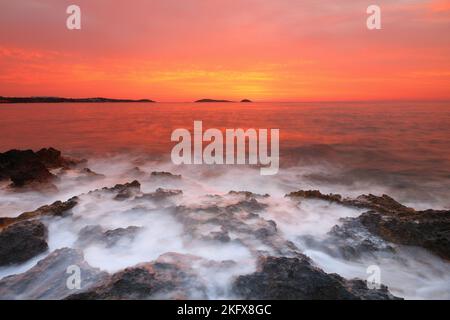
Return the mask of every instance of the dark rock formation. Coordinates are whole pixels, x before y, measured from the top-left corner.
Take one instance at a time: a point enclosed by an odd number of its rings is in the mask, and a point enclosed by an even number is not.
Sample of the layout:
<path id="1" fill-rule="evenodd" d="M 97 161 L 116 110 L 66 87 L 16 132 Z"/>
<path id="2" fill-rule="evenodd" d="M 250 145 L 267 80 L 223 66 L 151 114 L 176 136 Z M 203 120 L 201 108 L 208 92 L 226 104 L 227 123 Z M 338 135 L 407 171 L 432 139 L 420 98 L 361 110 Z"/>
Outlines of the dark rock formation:
<path id="1" fill-rule="evenodd" d="M 426 248 L 444 259 L 450 260 L 450 211 L 425 210 L 427 211 L 420 211 L 403 215 L 400 213 L 382 213 L 371 211 L 362 214 L 359 219 L 364 226 L 371 232 L 390 242 L 406 245 L 419 246 Z"/>
<path id="2" fill-rule="evenodd" d="M 450 210 L 431 210 L 417 211 L 412 208 L 407 207 L 399 203 L 392 198 L 386 195 L 380 197 L 370 194 L 360 196 L 354 200 L 344 200 L 343 204 L 363 208 L 367 208 L 371 210 L 362 214 L 358 219 L 370 232 L 388 241 L 399 244 L 424 247 L 443 258 L 449 260 L 450 258 Z"/>
<path id="3" fill-rule="evenodd" d="M 158 299 L 177 299 L 200 298 L 206 298 L 205 289 L 201 281 L 191 269 L 185 264 L 178 264 L 171 262 L 156 262 L 141 264 L 137 266 L 128 268 L 111 276 L 92 288 L 83 292 L 69 296 L 68 299 L 75 300 L 101 300 Z"/>
<path id="4" fill-rule="evenodd" d="M 31 150 L 20 151 L 18 150 L 11 150 L 4 153 L 0 153 L 0 180 L 11 179 L 13 187 L 23 187 L 28 184 L 33 183 L 50 183 L 55 177 L 46 167 L 36 153 Z"/>
<path id="5" fill-rule="evenodd" d="M 304 198 L 315 198 L 338 203 L 342 205 L 347 206 L 371 210 L 364 213 L 356 219 L 371 233 L 387 241 L 398 244 L 418 246 L 425 248 L 445 259 L 450 260 L 450 210 L 429 210 L 419 211 L 412 208 L 406 207 L 387 195 L 377 196 L 371 194 L 367 195 L 362 195 L 354 199 L 344 199 L 339 195 L 324 195 L 317 191 L 297 191 L 286 196 L 294 199 L 299 197 Z M 369 247 L 371 246 L 367 241 L 366 243 Z"/>
<path id="6" fill-rule="evenodd" d="M 149 200 L 158 202 L 167 200 L 168 198 L 180 195 L 183 193 L 181 190 L 175 190 L 159 188 L 154 192 L 144 194 L 137 199 L 140 199 Z"/>
<path id="7" fill-rule="evenodd" d="M 239 102 L 243 103 L 251 103 L 252 101 L 248 99 L 244 99 Z"/>
<path id="8" fill-rule="evenodd" d="M 271 196 L 268 194 L 260 195 L 262 194 L 257 194 L 247 191 L 235 191 L 231 190 L 233 191 L 229 191 L 228 195 L 237 196 L 242 196 L 246 198 L 267 198 Z"/>
<path id="9" fill-rule="evenodd" d="M 64 248 L 54 251 L 44 259 L 38 262 L 36 266 L 24 273 L 10 276 L 0 280 L 0 299 L 61 299 L 81 291 L 89 289 L 92 285 L 100 282 L 107 277 L 107 273 L 102 272 L 98 269 L 93 268 L 85 262 L 81 252 L 73 249 Z M 80 277 L 81 275 L 80 289 L 69 289 L 67 283 L 71 274 L 68 270 L 68 266 L 76 266 L 80 268 Z"/>
<path id="10" fill-rule="evenodd" d="M 111 230 L 104 231 L 100 226 L 96 225 L 91 225 L 85 227 L 81 229 L 78 235 L 78 239 L 76 244 L 78 248 L 82 248 L 92 244 L 100 244 L 106 247 L 112 247 L 120 241 L 125 239 L 132 240 L 136 237 L 138 233 L 141 229 L 140 227 L 132 226 L 125 228 L 119 228 Z"/>
<path id="11" fill-rule="evenodd" d="M 292 198 L 299 198 L 314 199 L 327 200 L 325 201 L 336 202 L 341 203 L 342 198 L 341 195 L 335 194 L 330 194 L 326 195 L 317 190 L 309 190 L 307 191 L 302 190 L 294 192 L 293 192 L 285 196 Z"/>
<path id="12" fill-rule="evenodd" d="M 14 264 L 18 264 L 26 261 L 44 252 L 48 249 L 47 241 L 47 229 L 44 224 L 38 221 L 23 221 L 12 225 L 4 229 L 0 232 L 0 266 L 4 266 Z"/>
<path id="13" fill-rule="evenodd" d="M 217 231 L 211 232 L 207 235 L 202 237 L 202 240 L 211 241 L 217 241 L 225 243 L 231 241 L 231 239 L 227 231 L 221 230 L 223 231 Z"/>
<path id="14" fill-rule="evenodd" d="M 370 299 L 385 300 L 395 299 L 384 286 L 377 290 L 370 290 L 364 282 L 360 280 L 346 280 L 335 274 L 327 274 L 320 269 L 312 266 L 309 259 L 303 255 L 297 258 L 277 257 L 266 257 L 260 258 L 258 270 L 252 274 L 239 276 L 235 281 L 233 287 L 234 291 L 241 297 L 245 299 L 276 300 L 362 300 Z"/>
<path id="15" fill-rule="evenodd" d="M 343 224 L 334 226 L 327 234 L 325 239 L 318 240 L 314 237 L 310 236 L 304 236 L 298 239 L 303 242 L 306 247 L 313 248 L 326 252 L 331 256 L 342 258 L 349 260 L 357 260 L 365 256 L 372 256 L 377 252 L 382 252 L 395 254 L 396 250 L 394 246 L 389 242 L 387 242 L 378 236 L 370 232 L 361 222 L 358 218 L 343 218 L 339 221 Z"/>
<path id="16" fill-rule="evenodd" d="M 249 213 L 254 213 L 263 210 L 269 206 L 265 204 L 260 202 L 259 202 L 254 198 L 250 198 L 247 200 L 243 200 L 238 202 L 238 203 L 226 206 L 226 208 L 225 209 L 231 212 L 241 211 L 245 211 Z"/>
<path id="17" fill-rule="evenodd" d="M 53 148 L 44 148 L 35 153 L 41 162 L 47 169 L 62 168 L 69 168 L 79 164 L 86 161 L 82 160 L 77 160 L 65 157 L 63 157 L 60 151 Z"/>
<path id="18" fill-rule="evenodd" d="M 61 155 L 61 152 L 53 148 L 45 148 L 35 152 L 28 150 L 21 151 L 19 150 L 11 150 L 4 153 L 0 153 L 0 180 L 10 179 L 13 182 L 11 186 L 16 188 L 31 187 L 42 191 L 49 188 L 56 189 L 52 182 L 56 177 L 48 170 L 59 168 L 68 168 L 77 165 L 83 161 L 68 158 Z"/>
<path id="19" fill-rule="evenodd" d="M 407 214 L 416 212 L 413 208 L 409 208 L 399 203 L 392 198 L 386 195 L 383 195 L 380 197 L 370 194 L 368 195 L 362 195 L 353 200 L 354 199 L 344 199 L 343 204 L 356 207 L 370 209 L 382 213 L 386 213 Z"/>
<path id="20" fill-rule="evenodd" d="M 48 217 L 55 217 L 53 216 L 62 217 L 71 215 L 71 209 L 76 206 L 78 202 L 78 198 L 74 197 L 65 202 L 57 201 L 50 205 L 46 205 L 41 207 L 34 211 L 28 212 L 23 213 L 17 217 L 13 218 L 0 218 L 0 229 L 12 224 L 20 221 L 29 220 L 37 218 Z"/>
<path id="21" fill-rule="evenodd" d="M 91 181 L 103 179 L 106 177 L 105 175 L 97 173 L 88 168 L 84 168 L 78 173 L 81 173 L 81 176 L 77 178 L 77 180 L 82 181 Z"/>
<path id="22" fill-rule="evenodd" d="M 100 190 L 91 191 L 90 194 L 92 193 L 105 192 L 109 192 L 116 193 L 115 200 L 125 200 L 133 197 L 140 193 L 140 183 L 136 180 L 132 181 L 134 182 L 122 184 L 118 184 L 111 188 L 103 188 Z"/>
<path id="23" fill-rule="evenodd" d="M 182 176 L 180 175 L 175 175 L 169 172 L 152 172 L 150 177 L 157 178 L 171 179 L 178 180 L 182 178 Z"/>

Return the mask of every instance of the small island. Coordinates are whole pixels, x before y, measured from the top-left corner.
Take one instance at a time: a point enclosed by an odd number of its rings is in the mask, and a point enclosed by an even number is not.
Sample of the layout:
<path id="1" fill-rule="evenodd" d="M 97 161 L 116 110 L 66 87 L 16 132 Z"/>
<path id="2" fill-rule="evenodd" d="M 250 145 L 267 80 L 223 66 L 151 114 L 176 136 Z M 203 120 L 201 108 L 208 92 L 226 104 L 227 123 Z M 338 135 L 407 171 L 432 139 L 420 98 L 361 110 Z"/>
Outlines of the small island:
<path id="1" fill-rule="evenodd" d="M 244 99 L 239 102 L 243 103 L 252 103 L 252 101 L 248 99 Z"/>
<path id="2" fill-rule="evenodd" d="M 141 99 L 137 100 L 127 99 L 115 99 L 98 97 L 92 98 L 73 98 L 51 97 L 4 97 L 0 96 L 0 103 L 120 103 L 154 103 L 155 101 L 148 99 Z"/>
<path id="3" fill-rule="evenodd" d="M 230 103 L 234 101 L 225 100 L 209 99 L 201 99 L 194 102 L 197 103 L 220 103 L 218 102 L 223 103 L 221 102 L 226 103 Z"/>

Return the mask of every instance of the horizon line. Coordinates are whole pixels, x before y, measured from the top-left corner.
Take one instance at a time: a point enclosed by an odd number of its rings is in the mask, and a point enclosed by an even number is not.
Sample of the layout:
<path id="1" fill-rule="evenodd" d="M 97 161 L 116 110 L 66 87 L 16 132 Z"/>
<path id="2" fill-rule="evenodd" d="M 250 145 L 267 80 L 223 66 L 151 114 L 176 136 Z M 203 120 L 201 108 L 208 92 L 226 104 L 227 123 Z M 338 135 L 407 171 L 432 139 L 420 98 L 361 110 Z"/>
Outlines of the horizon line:
<path id="1" fill-rule="evenodd" d="M 253 103 L 359 103 L 382 102 L 437 102 L 441 103 L 450 102 L 450 98 L 438 99 L 410 99 L 395 98 L 391 99 L 327 99 L 323 100 L 319 99 L 277 100 L 258 100 L 248 99 Z M 200 100 L 206 99 L 227 101 L 225 103 L 241 103 L 241 100 L 245 100 L 246 98 L 235 100 L 231 100 L 219 98 L 202 98 L 194 100 L 177 100 L 179 101 L 163 100 L 160 101 L 149 98 L 114 98 L 102 96 L 82 97 L 77 98 L 60 96 L 44 95 L 14 96 L 8 96 L 0 95 L 0 98 L 9 99 L 22 99 L 45 98 L 72 99 L 76 100 L 89 99 L 99 99 L 122 100 L 138 101 L 143 100 L 149 100 L 153 103 L 194 103 Z M 222 103 L 213 101 L 211 102 L 204 102 L 207 103 Z"/>

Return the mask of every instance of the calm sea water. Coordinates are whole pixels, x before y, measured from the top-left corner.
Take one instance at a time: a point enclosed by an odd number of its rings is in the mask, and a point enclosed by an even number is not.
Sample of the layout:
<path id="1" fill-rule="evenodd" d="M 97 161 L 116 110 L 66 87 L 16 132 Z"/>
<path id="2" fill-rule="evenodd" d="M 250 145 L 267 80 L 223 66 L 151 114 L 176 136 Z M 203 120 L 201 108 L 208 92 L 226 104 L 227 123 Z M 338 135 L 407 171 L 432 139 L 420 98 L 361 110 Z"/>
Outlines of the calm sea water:
<path id="1" fill-rule="evenodd" d="M 174 144 L 170 140 L 171 132 L 178 127 L 192 129 L 194 120 L 202 120 L 204 128 L 280 128 L 281 167 L 326 164 L 340 168 L 340 175 L 323 174 L 312 177 L 322 182 L 350 184 L 356 181 L 368 181 L 414 192 L 416 197 L 426 191 L 429 195 L 444 198 L 450 189 L 450 103 L 253 103 L 249 104 L 229 103 L 197 104 L 192 103 L 122 104 L 32 104 L 0 105 L 0 152 L 12 149 L 35 149 L 52 146 L 70 154 L 81 156 L 99 155 L 115 153 L 141 153 L 154 158 L 167 158 Z"/>

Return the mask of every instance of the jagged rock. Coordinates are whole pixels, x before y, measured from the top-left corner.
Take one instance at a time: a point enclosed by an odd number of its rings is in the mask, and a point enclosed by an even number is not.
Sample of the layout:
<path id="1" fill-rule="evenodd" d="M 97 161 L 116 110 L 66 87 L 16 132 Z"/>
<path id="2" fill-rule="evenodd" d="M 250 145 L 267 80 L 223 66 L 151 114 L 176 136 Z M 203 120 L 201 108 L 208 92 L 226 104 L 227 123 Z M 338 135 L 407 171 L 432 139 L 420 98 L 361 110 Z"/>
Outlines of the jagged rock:
<path id="1" fill-rule="evenodd" d="M 418 211 L 412 208 L 406 207 L 387 195 L 383 195 L 379 197 L 371 194 L 367 195 L 362 195 L 354 199 L 344 199 L 339 195 L 324 195 L 317 191 L 300 191 L 287 195 L 290 197 L 299 197 L 315 198 L 335 202 L 345 206 L 369 209 L 370 211 L 364 213 L 357 218 L 362 225 L 373 234 L 382 238 L 383 240 L 398 244 L 418 246 L 425 248 L 445 259 L 450 260 L 450 210 L 430 210 Z"/>
<path id="2" fill-rule="evenodd" d="M 251 198 L 247 200 L 239 201 L 238 203 L 226 206 L 226 208 L 225 209 L 231 212 L 241 211 L 245 211 L 250 214 L 266 209 L 268 205 L 257 201 L 255 198 Z"/>
<path id="3" fill-rule="evenodd" d="M 335 274 L 328 274 L 318 268 L 312 266 L 309 259 L 303 255 L 297 258 L 279 257 L 266 257 L 260 258 L 258 269 L 255 273 L 239 276 L 235 281 L 233 285 L 234 291 L 241 297 L 245 299 L 276 300 L 284 299 L 289 300 L 344 300 L 367 299 L 395 299 L 384 286 L 377 290 L 371 290 L 367 288 L 361 280 L 346 280 Z"/>
<path id="4" fill-rule="evenodd" d="M 248 191 L 231 191 L 227 194 L 229 195 L 236 196 L 243 196 L 246 198 L 267 198 L 271 196 L 268 194 L 260 195 L 262 194 L 256 194 L 252 192 Z"/>
<path id="5" fill-rule="evenodd" d="M 80 293 L 69 296 L 68 299 L 75 300 L 115 300 L 142 299 L 175 299 L 202 298 L 206 297 L 206 289 L 193 271 L 188 266 L 179 264 L 154 261 L 156 262 L 141 264 L 137 266 L 128 268 L 113 275 L 103 281 L 99 285 Z"/>
<path id="6" fill-rule="evenodd" d="M 104 231 L 102 227 L 97 225 L 89 225 L 80 230 L 78 235 L 78 239 L 76 245 L 81 248 L 85 247 L 92 244 L 101 244 L 107 247 L 111 247 L 113 246 L 123 239 L 133 240 L 141 229 L 140 227 L 132 226 L 125 228 L 119 228 L 111 230 Z"/>
<path id="7" fill-rule="evenodd" d="M 175 175 L 169 172 L 156 172 L 156 171 L 151 173 L 151 177 L 156 178 L 172 179 L 177 180 L 181 179 L 183 177 L 180 175 Z"/>
<path id="8" fill-rule="evenodd" d="M 318 190 L 310 190 L 304 191 L 306 190 L 302 190 L 294 192 L 293 192 L 285 196 L 287 197 L 296 198 L 317 199 L 324 200 L 332 202 L 336 202 L 341 203 L 342 197 L 341 195 L 337 194 L 329 194 L 327 195 L 323 194 Z"/>
<path id="9" fill-rule="evenodd" d="M 272 236 L 276 235 L 277 231 L 276 223 L 272 220 L 268 220 L 270 221 L 267 221 L 267 225 L 263 227 L 259 228 L 255 231 L 255 234 L 256 238 L 261 239 L 266 239 Z"/>
<path id="10" fill-rule="evenodd" d="M 425 210 L 404 215 L 400 213 L 383 213 L 371 211 L 362 214 L 359 219 L 363 225 L 367 227 L 369 231 L 381 237 L 387 241 L 405 245 L 420 246 L 425 248 L 445 259 L 450 260 L 450 211 Z"/>
<path id="11" fill-rule="evenodd" d="M 102 174 L 97 173 L 88 168 L 84 168 L 78 172 L 82 174 L 82 176 L 78 177 L 77 180 L 80 181 L 87 181 L 85 180 L 91 181 L 95 180 L 104 179 L 106 176 Z"/>
<path id="12" fill-rule="evenodd" d="M 45 148 L 35 152 L 28 150 L 11 150 L 4 153 L 0 153 L 0 180 L 10 179 L 12 182 L 11 186 L 15 188 L 22 188 L 26 187 L 44 191 L 51 190 L 57 190 L 52 181 L 57 177 L 50 172 L 49 169 L 62 168 L 67 168 L 81 163 L 81 161 L 67 158 L 61 156 L 61 152 L 53 148 Z"/>
<path id="13" fill-rule="evenodd" d="M 51 148 L 44 148 L 35 153 L 43 165 L 48 169 L 63 168 L 67 168 L 75 166 L 82 162 L 85 162 L 85 160 L 77 160 L 65 157 L 62 156 L 60 151 L 50 147 Z"/>
<path id="14" fill-rule="evenodd" d="M 222 242 L 224 243 L 232 241 L 228 233 L 228 232 L 221 230 L 223 231 L 217 231 L 211 232 L 206 236 L 202 237 L 203 240 L 209 240 Z"/>
<path id="15" fill-rule="evenodd" d="M 149 200 L 158 202 L 159 201 L 163 201 L 171 197 L 177 196 L 182 194 L 184 193 L 180 190 L 176 190 L 168 189 L 158 188 L 155 192 L 143 194 L 141 197 L 137 197 L 140 199 Z"/>
<path id="16" fill-rule="evenodd" d="M 22 221 L 9 226 L 0 232 L 0 266 L 4 266 L 14 264 L 18 264 L 26 261 L 44 252 L 48 249 L 47 241 L 47 229 L 44 224 L 38 221 Z"/>
<path id="17" fill-rule="evenodd" d="M 0 180 L 10 179 L 12 182 L 12 187 L 20 188 L 32 183 L 50 183 L 55 178 L 41 161 L 37 154 L 30 150 L 21 151 L 19 150 L 11 150 L 4 153 L 0 153 Z"/>
<path id="18" fill-rule="evenodd" d="M 413 208 L 409 208 L 399 203 L 392 198 L 387 195 L 383 195 L 380 197 L 370 194 L 368 195 L 362 195 L 353 200 L 349 199 L 345 199 L 342 204 L 344 204 L 361 208 L 365 208 L 373 210 L 378 212 L 385 213 L 408 214 L 417 212 Z"/>
<path id="19" fill-rule="evenodd" d="M 93 285 L 100 282 L 107 277 L 107 273 L 99 271 L 99 269 L 93 268 L 85 262 L 82 253 L 76 250 L 67 248 L 63 248 L 53 252 L 44 259 L 38 262 L 36 266 L 24 273 L 6 277 L 0 280 L 0 299 L 61 299 L 78 292 L 88 289 Z M 68 266 L 75 266 L 80 268 L 80 274 L 81 278 L 80 289 L 69 289 L 67 285 L 69 278 L 72 274 L 68 270 Z"/>
<path id="20" fill-rule="evenodd" d="M 327 253 L 332 256 L 349 260 L 356 260 L 368 255 L 372 255 L 377 252 L 395 253 L 396 249 L 392 245 L 371 232 L 360 222 L 358 218 L 340 218 L 341 225 L 335 225 L 327 234 L 325 239 L 319 240 L 311 236 L 305 236 L 298 238 L 306 247 L 318 249 Z"/>
<path id="21" fill-rule="evenodd" d="M 44 217 L 50 217 L 55 216 L 62 217 L 71 215 L 71 209 L 77 205 L 78 201 L 78 197 L 74 197 L 64 202 L 57 201 L 50 205 L 46 205 L 41 207 L 36 210 L 31 212 L 27 212 L 23 213 L 17 217 L 13 218 L 6 217 L 4 218 L 0 218 L 0 229 L 17 222 L 27 220 Z"/>
<path id="22" fill-rule="evenodd" d="M 140 187 L 141 187 L 140 183 L 136 180 L 132 181 L 134 182 L 122 184 L 118 184 L 111 188 L 103 188 L 102 191 L 112 192 L 117 193 L 117 194 L 114 199 L 119 201 L 128 199 L 133 197 L 140 193 Z"/>
<path id="23" fill-rule="evenodd" d="M 252 198 L 251 200 L 244 200 L 232 205 L 219 205 L 195 206 L 191 207 L 185 206 L 178 206 L 173 209 L 173 215 L 183 226 L 186 233 L 196 239 L 226 242 L 232 242 L 247 247 L 256 257 L 261 254 L 256 244 L 262 244 L 280 255 L 289 255 L 298 251 L 294 244 L 284 239 L 281 234 L 277 232 L 276 222 L 264 219 L 259 214 L 255 213 L 266 208 L 266 205 L 259 203 L 256 199 Z M 211 226 L 215 231 L 206 230 L 201 227 L 205 225 Z"/>
<path id="24" fill-rule="evenodd" d="M 377 196 L 371 194 L 360 196 L 353 200 L 345 199 L 342 204 L 363 208 L 372 209 L 357 218 L 369 231 L 387 241 L 399 244 L 424 247 L 443 258 L 449 260 L 450 258 L 450 210 L 431 210 L 417 211 L 412 208 L 406 207 L 387 195 Z"/>

